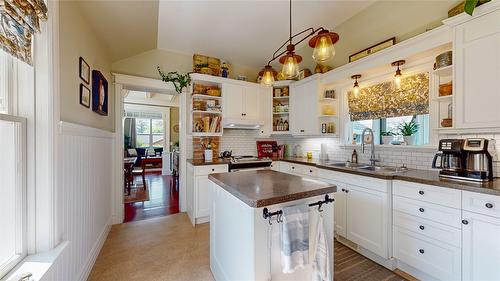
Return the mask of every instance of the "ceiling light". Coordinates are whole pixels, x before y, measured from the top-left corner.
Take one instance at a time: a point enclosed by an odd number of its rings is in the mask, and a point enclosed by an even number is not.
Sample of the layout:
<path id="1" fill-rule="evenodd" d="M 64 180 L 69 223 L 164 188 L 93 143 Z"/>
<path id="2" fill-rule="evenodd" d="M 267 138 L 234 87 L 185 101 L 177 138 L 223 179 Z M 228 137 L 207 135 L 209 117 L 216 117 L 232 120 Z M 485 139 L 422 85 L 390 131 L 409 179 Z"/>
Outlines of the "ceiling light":
<path id="1" fill-rule="evenodd" d="M 275 80 L 276 74 L 277 76 L 277 71 L 275 71 L 268 63 L 260 73 L 259 71 L 259 76 L 261 76 L 261 84 L 265 86 L 272 86 Z"/>
<path id="2" fill-rule="evenodd" d="M 401 80 L 402 74 L 400 68 L 401 65 L 405 64 L 405 60 L 397 60 L 399 61 L 392 62 L 391 65 L 393 66 L 397 66 L 397 68 L 396 72 L 394 76 L 395 77 L 394 80 L 396 88 L 399 89 L 401 85 Z"/>
<path id="3" fill-rule="evenodd" d="M 276 50 L 263 71 L 261 71 L 262 75 L 262 84 L 269 85 L 271 78 L 268 76 L 265 80 L 263 74 L 270 74 L 265 72 L 266 68 L 272 62 L 278 58 L 281 64 L 283 64 L 283 73 L 286 79 L 291 79 L 296 77 L 299 72 L 299 64 L 302 60 L 301 56 L 294 54 L 295 46 L 299 44 L 308 38 L 314 35 L 316 35 L 309 40 L 309 46 L 314 47 L 313 58 L 316 62 L 321 63 L 332 58 L 335 54 L 334 44 L 339 40 L 338 34 L 329 31 L 321 27 L 315 29 L 311 27 L 292 35 L 292 1 L 290 0 L 289 3 L 289 38 Z M 293 43 L 293 39 L 299 36 L 303 37 L 295 43 Z"/>
<path id="4" fill-rule="evenodd" d="M 353 85 L 353 92 L 356 97 L 359 95 L 359 90 L 360 92 L 359 86 L 358 79 L 361 78 L 361 74 L 355 74 L 357 75 L 352 75 L 351 78 L 355 80 L 354 84 Z"/>
<path id="5" fill-rule="evenodd" d="M 339 39 L 338 33 L 329 32 L 328 30 L 321 30 L 320 32 L 309 40 L 309 46 L 314 49 L 312 57 L 318 63 L 322 63 L 332 58 L 335 54 L 335 50 L 334 45 Z"/>

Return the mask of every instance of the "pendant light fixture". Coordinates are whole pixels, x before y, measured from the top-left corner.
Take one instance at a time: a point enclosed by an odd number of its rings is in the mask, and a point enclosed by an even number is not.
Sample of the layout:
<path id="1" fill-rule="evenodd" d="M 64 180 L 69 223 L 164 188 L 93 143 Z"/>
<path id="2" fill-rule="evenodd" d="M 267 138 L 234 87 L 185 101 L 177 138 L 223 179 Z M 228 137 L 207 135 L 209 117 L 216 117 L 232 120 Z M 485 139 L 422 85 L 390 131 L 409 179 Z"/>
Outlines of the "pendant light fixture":
<path id="1" fill-rule="evenodd" d="M 298 76 L 300 68 L 299 65 L 302 60 L 302 56 L 295 54 L 295 47 L 309 37 L 313 36 L 309 41 L 309 46 L 314 49 L 313 54 L 313 58 L 317 63 L 322 63 L 332 58 L 335 54 L 334 44 L 339 40 L 338 34 L 327 30 L 322 27 L 316 29 L 312 28 L 308 28 L 302 31 L 292 35 L 292 0 L 289 0 L 289 37 L 274 53 L 271 59 L 259 74 L 262 75 L 261 83 L 265 85 L 269 85 L 270 81 L 274 80 L 275 76 L 271 79 L 272 68 L 270 66 L 271 62 L 279 58 L 279 62 L 283 65 L 282 72 L 286 79 L 292 79 Z M 298 36 L 304 36 L 294 44 L 292 40 Z M 266 75 L 267 79 L 264 79 L 264 75 Z"/>
<path id="2" fill-rule="evenodd" d="M 399 89 L 401 86 L 401 82 L 402 74 L 400 68 L 401 65 L 405 64 L 405 60 L 397 60 L 399 61 L 392 62 L 391 65 L 393 66 L 397 66 L 397 68 L 396 72 L 394 76 L 394 80 L 396 88 Z"/>
<path id="3" fill-rule="evenodd" d="M 259 76 L 261 76 L 261 85 L 268 86 L 272 86 L 275 81 L 275 78 L 277 74 L 277 72 L 278 71 L 274 70 L 269 64 L 265 66 L 265 67 L 260 73 L 259 71 Z"/>
<path id="4" fill-rule="evenodd" d="M 362 77 L 361 74 L 354 74 L 356 75 L 352 75 L 351 78 L 355 80 L 354 84 L 353 85 L 353 92 L 356 97 L 359 95 L 360 90 L 359 86 L 358 79 Z"/>

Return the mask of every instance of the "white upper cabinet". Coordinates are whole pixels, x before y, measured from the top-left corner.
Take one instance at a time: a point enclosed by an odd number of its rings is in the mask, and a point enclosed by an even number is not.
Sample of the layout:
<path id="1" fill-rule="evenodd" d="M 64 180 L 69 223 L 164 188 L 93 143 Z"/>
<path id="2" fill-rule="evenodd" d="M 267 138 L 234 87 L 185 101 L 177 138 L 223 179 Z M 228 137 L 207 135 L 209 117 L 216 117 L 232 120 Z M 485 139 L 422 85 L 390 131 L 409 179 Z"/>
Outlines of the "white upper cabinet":
<path id="1" fill-rule="evenodd" d="M 224 107 L 223 112 L 223 118 L 237 119 L 241 119 L 243 116 L 243 97 L 244 91 L 242 86 L 228 83 L 224 83 L 222 86 L 223 100 Z"/>
<path id="2" fill-rule="evenodd" d="M 318 106 L 319 84 L 319 79 L 313 79 L 306 82 L 300 82 L 292 83 L 290 89 L 290 120 L 291 118 L 290 126 L 292 135 L 319 135 L 320 133 L 318 118 Z"/>
<path id="3" fill-rule="evenodd" d="M 260 130 L 260 136 L 264 137 L 271 136 L 273 128 L 272 119 L 272 91 L 273 91 L 272 87 L 261 87 L 260 90 L 260 115 L 264 124 Z"/>
<path id="4" fill-rule="evenodd" d="M 457 128 L 477 128 L 500 127 L 500 111 L 498 107 L 500 103 L 500 87 L 498 87 L 498 81 L 500 81 L 500 10 L 497 10 L 487 14 L 457 25 L 455 29 L 455 52 L 454 56 L 455 72 L 454 87 L 456 98 L 456 116 Z"/>
<path id="5" fill-rule="evenodd" d="M 264 120 L 264 115 L 262 115 L 260 109 L 263 96 L 262 87 L 258 85 L 244 85 L 228 83 L 223 83 L 222 87 L 224 108 L 223 113 L 223 117 L 228 119 L 235 120 L 262 121 Z"/>

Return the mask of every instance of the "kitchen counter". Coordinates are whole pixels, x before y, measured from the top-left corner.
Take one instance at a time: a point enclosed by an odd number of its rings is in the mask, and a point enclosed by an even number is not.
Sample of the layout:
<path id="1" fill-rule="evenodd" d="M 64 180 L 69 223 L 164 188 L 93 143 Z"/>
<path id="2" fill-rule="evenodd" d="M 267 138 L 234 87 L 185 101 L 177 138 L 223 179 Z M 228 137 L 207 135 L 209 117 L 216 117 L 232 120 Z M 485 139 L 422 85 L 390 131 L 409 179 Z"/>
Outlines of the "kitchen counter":
<path id="1" fill-rule="evenodd" d="M 263 207 L 275 204 L 297 200 L 335 192 L 337 186 L 320 181 L 270 170 L 259 170 L 255 171 L 243 171 L 230 173 L 212 174 L 208 178 L 249 206 L 255 208 Z"/>
<path id="2" fill-rule="evenodd" d="M 273 159 L 273 161 L 281 161 L 318 167 L 318 168 L 347 173 L 389 180 L 399 180 L 411 182 L 438 186 L 468 191 L 488 194 L 500 196 L 500 178 L 495 178 L 494 181 L 482 183 L 473 182 L 441 178 L 439 176 L 439 172 L 435 170 L 426 170 L 408 169 L 407 171 L 394 173 L 394 172 L 373 171 L 343 167 L 339 167 L 328 165 L 328 162 L 333 162 L 330 160 L 324 161 L 326 160 L 287 157 L 289 158 Z"/>
<path id="3" fill-rule="evenodd" d="M 215 159 L 211 162 L 205 162 L 205 160 L 203 159 L 187 159 L 187 162 L 193 165 L 194 166 L 199 166 L 216 165 L 220 165 L 229 164 L 230 162 L 230 160 L 228 159 L 224 159 L 219 158 Z"/>

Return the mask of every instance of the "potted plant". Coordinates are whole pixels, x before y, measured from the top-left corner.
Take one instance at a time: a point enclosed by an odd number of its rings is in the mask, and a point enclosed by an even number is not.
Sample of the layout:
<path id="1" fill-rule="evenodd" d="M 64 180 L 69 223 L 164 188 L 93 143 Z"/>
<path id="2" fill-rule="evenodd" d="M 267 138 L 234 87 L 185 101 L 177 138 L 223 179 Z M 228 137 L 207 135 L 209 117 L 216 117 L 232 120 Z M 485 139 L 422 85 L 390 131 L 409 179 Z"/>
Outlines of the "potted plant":
<path id="1" fill-rule="evenodd" d="M 396 134 L 394 132 L 390 131 L 386 132 L 381 132 L 382 140 L 382 144 L 391 144 L 391 143 L 393 139 Z"/>
<path id="2" fill-rule="evenodd" d="M 398 129 L 399 133 L 403 136 L 404 140 L 404 141 L 407 145 L 411 145 L 415 144 L 415 140 L 416 134 L 419 130 L 419 126 L 413 118 L 410 122 L 404 122 L 399 125 Z"/>
<path id="3" fill-rule="evenodd" d="M 210 139 L 206 139 L 208 140 L 203 140 L 201 141 L 201 145 L 204 150 L 204 161 L 207 162 L 212 162 L 213 160 L 213 153 L 212 148 L 213 150 L 212 140 Z"/>

